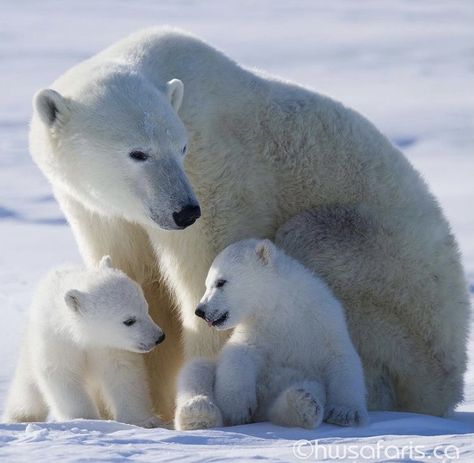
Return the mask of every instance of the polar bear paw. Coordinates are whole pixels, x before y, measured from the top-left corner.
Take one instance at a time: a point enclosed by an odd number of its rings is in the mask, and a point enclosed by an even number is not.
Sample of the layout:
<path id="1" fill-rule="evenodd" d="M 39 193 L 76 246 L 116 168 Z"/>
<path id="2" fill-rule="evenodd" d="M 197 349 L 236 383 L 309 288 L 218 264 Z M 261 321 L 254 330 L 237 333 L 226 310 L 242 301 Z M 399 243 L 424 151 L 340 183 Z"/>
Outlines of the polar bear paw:
<path id="1" fill-rule="evenodd" d="M 247 394 L 243 390 L 234 395 L 227 394 L 224 398 L 220 397 L 217 401 L 223 413 L 225 424 L 232 426 L 250 423 L 257 408 L 257 402 L 256 393 L 252 391 Z M 219 390 L 215 393 L 218 394 Z"/>
<path id="2" fill-rule="evenodd" d="M 323 407 L 314 396 L 313 394 L 302 388 L 292 389 L 288 390 L 287 395 L 288 409 L 293 411 L 294 415 L 294 425 L 309 429 L 312 429 L 320 425 L 323 419 L 324 412 Z"/>
<path id="3" fill-rule="evenodd" d="M 142 420 L 136 420 L 132 423 L 129 424 L 134 424 L 135 426 L 139 426 L 143 428 L 158 428 L 163 427 L 163 423 L 160 418 L 159 418 L 155 415 L 150 415 L 150 416 Z"/>
<path id="4" fill-rule="evenodd" d="M 175 420 L 175 428 L 178 430 L 192 430 L 212 428 L 217 427 L 221 427 L 223 423 L 222 415 L 218 407 L 207 396 L 199 395 L 189 400 L 177 408 Z"/>
<path id="5" fill-rule="evenodd" d="M 333 405 L 328 405 L 325 415 L 325 421 L 328 423 L 337 425 L 342 426 L 362 426 L 368 423 L 368 413 L 364 408 L 360 407 L 356 407 Z"/>

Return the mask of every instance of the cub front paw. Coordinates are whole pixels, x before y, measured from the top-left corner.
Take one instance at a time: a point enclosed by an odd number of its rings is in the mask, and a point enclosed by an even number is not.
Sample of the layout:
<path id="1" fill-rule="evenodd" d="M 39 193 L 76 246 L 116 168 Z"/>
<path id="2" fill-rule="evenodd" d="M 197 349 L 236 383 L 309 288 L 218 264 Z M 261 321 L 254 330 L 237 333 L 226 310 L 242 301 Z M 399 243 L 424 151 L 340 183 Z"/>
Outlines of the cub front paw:
<path id="1" fill-rule="evenodd" d="M 161 419 L 154 415 L 152 415 L 144 419 L 139 419 L 132 423 L 129 423 L 145 428 L 152 428 L 163 427 L 164 425 Z"/>
<path id="2" fill-rule="evenodd" d="M 196 396 L 186 402 L 176 410 L 175 423 L 175 428 L 178 430 L 193 430 L 220 427 L 223 425 L 222 415 L 218 407 L 206 396 Z"/>
<path id="3" fill-rule="evenodd" d="M 224 396 L 221 395 L 216 397 L 217 402 L 222 412 L 224 419 L 225 425 L 237 425 L 250 423 L 257 407 L 257 401 L 255 393 L 244 394 L 240 391 L 234 394 L 227 394 Z"/>
<path id="4" fill-rule="evenodd" d="M 325 417 L 325 421 L 328 423 L 337 425 L 342 426 L 362 426 L 368 423 L 368 413 L 364 408 L 360 407 L 341 406 L 335 405 L 329 405 L 326 409 Z"/>
<path id="5" fill-rule="evenodd" d="M 287 394 L 288 409 L 294 414 L 294 425 L 309 429 L 313 429 L 320 425 L 323 419 L 323 410 L 324 412 L 323 404 L 318 401 L 312 394 L 304 389 L 300 388 L 299 389 L 289 390 Z"/>

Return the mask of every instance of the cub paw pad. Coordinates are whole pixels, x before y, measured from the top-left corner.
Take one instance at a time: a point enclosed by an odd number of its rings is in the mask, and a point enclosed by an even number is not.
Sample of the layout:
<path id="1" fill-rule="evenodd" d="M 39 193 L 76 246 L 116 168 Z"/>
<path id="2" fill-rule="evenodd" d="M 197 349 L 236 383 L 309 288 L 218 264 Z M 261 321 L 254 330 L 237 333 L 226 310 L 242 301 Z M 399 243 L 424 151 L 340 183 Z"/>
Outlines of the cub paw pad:
<path id="1" fill-rule="evenodd" d="M 216 405 L 206 396 L 198 396 L 189 400 L 177 409 L 175 423 L 177 430 L 191 430 L 204 429 L 223 426 L 222 416 L 220 411 Z"/>
<path id="2" fill-rule="evenodd" d="M 315 398 L 312 394 L 304 389 L 299 388 L 293 391 L 289 391 L 287 395 L 288 406 L 293 410 L 297 417 L 297 425 L 305 428 L 312 429 L 320 425 L 323 418 L 323 407 Z"/>
<path id="3" fill-rule="evenodd" d="M 326 423 L 335 424 L 341 426 L 361 426 L 367 423 L 368 417 L 366 411 L 361 409 L 342 406 L 331 406 L 333 407 L 328 407 L 325 418 Z"/>

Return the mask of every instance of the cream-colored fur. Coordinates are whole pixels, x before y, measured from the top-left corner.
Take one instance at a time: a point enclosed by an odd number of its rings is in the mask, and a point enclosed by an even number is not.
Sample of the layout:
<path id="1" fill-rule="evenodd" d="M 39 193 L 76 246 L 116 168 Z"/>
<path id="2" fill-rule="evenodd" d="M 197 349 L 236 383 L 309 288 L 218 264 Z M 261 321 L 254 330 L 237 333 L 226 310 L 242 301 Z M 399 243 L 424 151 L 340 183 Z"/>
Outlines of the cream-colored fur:
<path id="1" fill-rule="evenodd" d="M 206 281 L 206 290 L 195 313 L 216 330 L 234 330 L 220 352 L 214 368 L 207 359 L 193 359 L 181 370 L 177 399 L 178 406 L 175 421 L 178 429 L 191 429 L 195 426 L 214 427 L 220 425 L 220 416 L 208 413 L 215 408 L 219 409 L 226 425 L 235 425 L 255 421 L 269 421 L 280 425 L 313 428 L 321 424 L 324 417 L 327 422 L 344 426 L 362 425 L 367 422 L 366 392 L 361 361 L 351 341 L 345 320 L 343 308 L 324 282 L 300 263 L 280 250 L 269 240 L 248 239 L 231 244 L 220 253 L 212 263 Z"/>
<path id="2" fill-rule="evenodd" d="M 68 71 L 51 86 L 59 94 L 43 93 L 36 97 L 30 137 L 32 155 L 52 183 L 56 195 L 72 227 L 85 261 L 93 264 L 106 252 L 131 276 L 148 287 L 155 319 L 166 330 L 171 351 L 157 353 L 149 367 L 165 378 L 175 371 L 182 360 L 178 343 L 179 325 L 165 286 L 174 297 L 179 310 L 185 356 L 215 356 L 226 337 L 205 329 L 193 313 L 203 291 L 207 269 L 217 253 L 230 243 L 248 237 L 277 237 L 277 244 L 325 277 L 329 285 L 346 306 L 350 332 L 363 360 L 369 385 L 369 406 L 445 414 L 461 400 L 466 357 L 468 302 L 456 243 L 434 197 L 405 157 L 366 119 L 337 102 L 306 89 L 243 69 L 219 52 L 191 36 L 176 31 L 153 29 L 136 33 Z M 199 221 L 184 230 L 172 230 L 171 216 L 177 203 L 193 196 L 183 176 L 178 155 L 188 145 L 184 169 L 203 213 Z M 141 144 L 152 154 L 147 169 L 128 163 L 127 153 Z M 175 392 L 172 383 L 161 386 L 156 382 L 154 395 L 171 399 Z M 184 96 L 180 107 L 179 88 L 173 79 L 184 82 Z M 174 166 L 164 173 L 157 167 L 164 159 Z M 152 297 L 157 291 L 161 296 L 158 310 Z M 153 211 L 149 217 L 144 206 L 151 204 Z"/>
<path id="3" fill-rule="evenodd" d="M 127 423 L 148 427 L 155 427 L 161 425 L 160 419 L 154 415 L 148 381 L 142 354 L 153 350 L 164 338 L 163 331 L 150 318 L 146 301 L 141 288 L 121 271 L 112 268 L 110 259 L 107 255 L 101 261 L 99 268 L 67 268 L 54 270 L 48 274 L 40 284 L 32 305 L 19 360 L 6 402 L 4 420 L 12 422 L 33 421 L 44 421 L 50 412 L 54 418 L 62 420 L 111 418 Z"/>

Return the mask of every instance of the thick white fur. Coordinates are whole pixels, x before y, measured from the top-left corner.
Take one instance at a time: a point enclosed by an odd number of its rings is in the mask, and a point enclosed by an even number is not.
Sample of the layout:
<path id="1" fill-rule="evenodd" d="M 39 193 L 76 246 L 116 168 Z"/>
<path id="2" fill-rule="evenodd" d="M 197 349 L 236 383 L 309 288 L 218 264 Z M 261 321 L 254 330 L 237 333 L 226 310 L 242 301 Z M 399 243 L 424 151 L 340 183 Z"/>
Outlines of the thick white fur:
<path id="1" fill-rule="evenodd" d="M 320 424 L 324 416 L 328 422 L 348 426 L 362 424 L 367 420 L 366 397 L 362 365 L 352 343 L 345 323 L 343 309 L 324 282 L 296 261 L 286 255 L 269 241 L 246 240 L 232 244 L 217 256 L 210 269 L 206 282 L 206 291 L 198 307 L 201 316 L 210 324 L 219 330 L 233 329 L 233 333 L 218 356 L 214 384 L 207 378 L 208 391 L 203 390 L 207 375 L 215 373 L 209 368 L 196 368 L 196 362 L 184 368 L 181 387 L 178 392 L 178 404 L 185 401 L 190 405 L 177 410 L 177 423 L 199 422 L 200 409 L 192 406 L 189 397 L 191 391 L 208 398 L 209 404 L 214 400 L 222 413 L 226 424 L 234 425 L 253 421 L 270 420 L 278 424 L 311 428 Z M 197 392 L 196 383 L 202 388 Z"/>
<path id="2" fill-rule="evenodd" d="M 203 429 L 222 426 L 223 422 L 222 415 L 214 400 L 214 387 L 216 368 L 215 361 L 203 358 L 195 358 L 187 363 L 181 370 L 178 378 L 175 423 L 175 428 L 180 430 Z"/>
<path id="3" fill-rule="evenodd" d="M 143 358 L 139 353 L 153 349 L 164 334 L 148 315 L 147 304 L 140 287 L 122 272 L 110 267 L 110 258 L 104 257 L 99 268 L 87 270 L 75 268 L 60 269 L 53 271 L 41 282 L 32 306 L 19 360 L 6 404 L 4 420 L 9 422 L 44 421 L 50 411 L 54 418 L 61 420 L 80 418 L 97 419 L 104 415 L 122 422 L 148 427 L 160 426 L 161 421 L 154 415 Z M 136 320 L 132 326 L 126 326 L 122 322 L 132 318 Z"/>
<path id="4" fill-rule="evenodd" d="M 152 315 L 169 336 L 170 343 L 149 360 L 155 403 L 167 416 L 171 415 L 175 373 L 181 362 L 179 335 L 181 325 L 185 358 L 215 356 L 227 336 L 206 329 L 193 314 L 210 264 L 218 252 L 234 241 L 250 237 L 276 238 L 280 247 L 322 276 L 347 309 L 348 328 L 365 367 L 370 408 L 408 410 L 441 415 L 448 412 L 461 400 L 466 359 L 468 300 L 456 242 L 434 197 L 405 157 L 365 118 L 337 102 L 306 89 L 243 69 L 220 52 L 191 36 L 174 30 L 150 29 L 133 34 L 65 73 L 51 86 L 59 95 L 40 92 L 35 99 L 30 141 L 32 155 L 49 180 L 72 227 L 84 259 L 92 266 L 106 253 L 111 254 L 116 264 L 144 286 Z M 173 230 L 172 213 L 186 201 L 199 200 L 203 217 L 186 230 Z M 127 153 L 138 148 L 149 151 L 150 159 L 142 164 L 130 160 Z M 179 324 L 168 292 L 168 288 L 179 307 Z M 184 83 L 184 96 L 179 107 L 181 87 L 174 79 Z M 169 379 L 160 384 L 158 375 Z M 183 164 L 186 143 L 188 154 Z"/>

